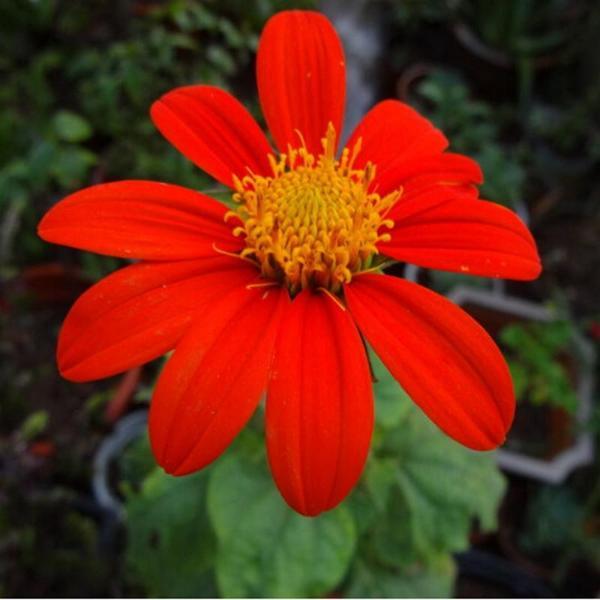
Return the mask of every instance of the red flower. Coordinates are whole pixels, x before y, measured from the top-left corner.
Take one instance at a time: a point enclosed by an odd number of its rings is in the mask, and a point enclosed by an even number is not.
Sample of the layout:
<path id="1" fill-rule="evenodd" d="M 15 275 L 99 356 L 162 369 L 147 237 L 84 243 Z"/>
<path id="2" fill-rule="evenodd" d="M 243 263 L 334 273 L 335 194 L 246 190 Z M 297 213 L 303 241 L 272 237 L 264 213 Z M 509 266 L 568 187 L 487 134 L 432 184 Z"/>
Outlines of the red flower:
<path id="1" fill-rule="evenodd" d="M 325 16 L 313 12 L 285 11 L 268 21 L 258 49 L 257 76 L 261 105 L 280 156 L 242 105 L 226 92 L 206 85 L 173 89 L 152 106 L 152 118 L 165 137 L 198 166 L 234 191 L 235 211 L 198 192 L 165 183 L 127 181 L 94 186 L 71 195 L 49 211 L 38 228 L 44 240 L 109 255 L 140 260 L 101 281 L 79 298 L 64 323 L 57 348 L 61 374 L 77 382 L 120 373 L 175 349 L 158 381 L 151 407 L 150 434 L 156 459 L 170 474 L 181 475 L 200 469 L 220 455 L 246 423 L 266 390 L 266 432 L 269 462 L 277 485 L 290 506 L 312 516 L 337 505 L 355 485 L 367 457 L 373 425 L 373 396 L 363 335 L 411 397 L 445 433 L 472 449 L 487 450 L 502 444 L 513 417 L 514 399 L 509 371 L 497 347 L 481 327 L 448 300 L 413 283 L 381 274 L 384 257 L 428 267 L 491 277 L 534 279 L 541 269 L 534 241 L 522 222 L 507 208 L 478 199 L 476 185 L 482 181 L 479 166 L 467 157 L 445 152 L 448 143 L 444 135 L 408 106 L 392 99 L 379 103 L 366 116 L 340 154 L 336 150 L 345 102 L 345 64 L 339 39 Z"/>

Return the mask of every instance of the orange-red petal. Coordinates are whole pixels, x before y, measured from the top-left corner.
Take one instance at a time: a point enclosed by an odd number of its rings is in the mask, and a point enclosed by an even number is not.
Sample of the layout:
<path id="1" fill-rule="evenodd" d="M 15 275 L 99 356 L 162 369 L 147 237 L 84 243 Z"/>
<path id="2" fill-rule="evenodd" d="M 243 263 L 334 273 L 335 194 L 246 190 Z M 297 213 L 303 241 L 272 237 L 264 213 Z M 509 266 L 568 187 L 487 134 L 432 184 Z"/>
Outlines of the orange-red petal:
<path id="1" fill-rule="evenodd" d="M 266 386 L 273 348 L 283 309 L 289 298 L 287 290 L 276 287 L 252 289 L 240 285 L 203 312 L 179 344 L 160 376 L 152 399 L 150 415 L 150 437 L 153 450 L 158 462 L 169 474 L 182 475 L 198 470 L 218 457 L 243 427 L 254 411 Z"/>
<path id="2" fill-rule="evenodd" d="M 153 359 L 174 348 L 196 314 L 209 301 L 234 286 L 242 286 L 256 277 L 256 269 L 243 261 L 223 256 L 196 260 L 158 263 L 139 263 L 120 270 L 105 278 L 85 292 L 72 307 L 62 327 L 59 338 L 57 354 L 60 372 L 65 378 L 76 381 L 86 381 L 110 376 Z"/>
<path id="3" fill-rule="evenodd" d="M 175 185 L 146 181 L 122 181 L 93 186 L 74 193 L 56 204 L 44 217 L 38 226 L 38 234 L 46 241 L 103 254 L 126 258 L 153 260 L 176 260 L 215 256 L 214 245 L 224 250 L 233 251 L 240 249 L 241 242 L 235 238 L 224 220 L 227 209 L 215 200 L 198 192 Z"/>
<path id="4" fill-rule="evenodd" d="M 515 399 L 509 370 L 498 348 L 485 330 L 461 309 L 443 297 L 412 282 L 383 275 L 361 275 L 344 288 L 348 306 L 360 329 L 389 370 L 416 404 L 448 435 L 468 447 L 477 450 L 490 450 L 503 443 L 514 416 Z"/>
<path id="5" fill-rule="evenodd" d="M 267 157 L 272 151 L 266 137 L 254 119 L 241 103 L 230 94 L 218 88 L 204 85 L 196 85 L 177 88 L 164 95 L 152 105 L 151 116 L 154 123 L 167 140 L 196 165 L 224 184 L 232 187 L 232 176 L 243 177 L 250 172 L 261 175 L 269 175 L 271 171 Z"/>
<path id="6" fill-rule="evenodd" d="M 434 191 L 404 202 L 400 201 L 394 210 L 395 225 L 391 233 L 391 241 L 378 244 L 380 251 L 387 256 L 424 267 L 482 276 L 526 280 L 535 279 L 541 273 L 541 265 L 535 242 L 528 229 L 515 213 L 500 205 L 488 201 L 467 199 Z"/>
<path id="7" fill-rule="evenodd" d="M 475 198 L 479 195 L 477 186 L 483 182 L 483 174 L 477 162 L 466 156 L 447 152 L 429 158 L 408 160 L 387 173 L 381 181 L 382 191 L 402 188 L 402 200 L 407 200 L 423 193 L 435 191 L 444 194 L 449 191 L 455 192 Z M 393 208 L 389 216 L 393 218 Z"/>
<path id="8" fill-rule="evenodd" d="M 397 100 L 384 100 L 373 107 L 365 116 L 353 132 L 347 144 L 350 149 L 361 139 L 361 149 L 357 157 L 356 166 L 361 167 L 368 162 L 372 162 L 376 167 L 376 177 L 374 184 L 380 193 L 385 194 L 396 188 L 394 172 L 402 168 L 406 162 L 430 158 L 440 154 L 448 145 L 448 139 L 425 118 L 409 106 Z"/>
<path id="9" fill-rule="evenodd" d="M 294 10 L 277 13 L 267 22 L 260 40 L 257 58 L 257 81 L 260 100 L 265 118 L 279 150 L 285 153 L 289 144 L 293 147 L 301 146 L 298 131 L 303 137 L 309 152 L 318 155 L 322 150 L 321 140 L 325 135 L 328 124 L 332 123 L 337 133 L 341 132 L 345 100 L 345 68 L 343 50 L 338 35 L 329 21 L 324 15 L 315 12 Z"/>
<path id="10" fill-rule="evenodd" d="M 349 314 L 327 296 L 304 290 L 296 297 L 284 316 L 276 349 L 267 399 L 266 422 L 268 457 L 272 473 L 281 493 L 290 506 L 300 513 L 311 516 L 334 507 L 343 500 L 358 480 L 367 457 L 373 425 L 373 404 L 371 380 L 366 354 L 359 334 Z"/>

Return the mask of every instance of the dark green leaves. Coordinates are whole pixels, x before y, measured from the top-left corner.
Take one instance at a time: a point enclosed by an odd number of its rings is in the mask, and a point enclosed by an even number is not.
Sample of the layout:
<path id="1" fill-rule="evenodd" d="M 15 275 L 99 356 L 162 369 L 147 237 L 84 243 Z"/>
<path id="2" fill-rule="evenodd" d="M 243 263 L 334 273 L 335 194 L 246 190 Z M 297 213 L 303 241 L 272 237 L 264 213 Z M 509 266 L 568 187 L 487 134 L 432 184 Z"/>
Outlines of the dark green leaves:
<path id="1" fill-rule="evenodd" d="M 91 126 L 83 117 L 73 112 L 61 110 L 55 114 L 53 121 L 53 125 L 55 133 L 59 139 L 69 142 L 81 142 L 86 140 L 91 136 L 92 132 Z"/>
<path id="2" fill-rule="evenodd" d="M 182 478 L 172 478 L 155 469 L 144 481 L 138 494 L 127 493 L 128 561 L 134 576 L 150 595 L 171 597 L 216 595 L 218 591 L 223 597 L 322 596 L 338 586 L 348 570 L 355 551 L 356 534 L 353 516 L 345 506 L 314 519 L 303 517 L 291 510 L 280 497 L 269 475 L 262 450 L 262 441 L 256 433 L 246 432 L 238 444 L 209 471 Z"/>
<path id="3" fill-rule="evenodd" d="M 405 395 L 377 358 L 373 356 L 372 365 L 378 381 L 375 385 L 377 408 L 393 403 L 394 388 L 397 396 L 396 402 L 402 406 L 395 419 L 377 418 L 378 428 L 374 449 L 363 480 L 364 490 L 375 508 L 376 514 L 370 517 L 372 524 L 361 539 L 359 554 L 371 558 L 370 568 L 382 571 L 375 577 L 370 573 L 358 571 L 353 578 L 352 589 L 354 595 L 367 595 L 366 586 L 375 586 L 369 595 L 393 596 L 447 595 L 452 578 L 452 569 L 439 567 L 452 561 L 451 553 L 468 548 L 468 536 L 475 518 L 484 530 L 495 527 L 497 506 L 504 490 L 504 481 L 494 464 L 492 455 L 470 451 L 444 436 Z"/>
<path id="4" fill-rule="evenodd" d="M 573 414 L 577 408 L 578 401 L 569 367 L 573 366 L 568 359 L 573 337 L 573 327 L 568 321 L 555 321 L 550 323 L 518 323 L 506 326 L 500 333 L 500 340 L 509 351 L 509 364 L 515 385 L 515 392 L 519 400 L 527 400 L 536 405 L 548 405 L 562 408 Z"/>
<path id="5" fill-rule="evenodd" d="M 407 571 L 386 571 L 361 562 L 358 563 L 352 577 L 346 597 L 353 598 L 423 598 L 448 597 L 452 596 L 455 571 L 454 563 L 450 556 L 445 556 L 432 568 L 426 569 L 417 566 Z"/>
<path id="6" fill-rule="evenodd" d="M 212 564 L 215 542 L 207 517 L 205 505 L 206 472 L 183 478 L 176 478 L 166 475 L 160 469 L 156 469 L 144 480 L 139 494 L 129 494 L 127 501 L 127 528 L 128 540 L 126 558 L 133 575 L 141 582 L 149 595 L 161 597 L 210 597 L 214 595 Z"/>
<path id="7" fill-rule="evenodd" d="M 316 518 L 306 518 L 295 513 L 283 502 L 270 478 L 261 455 L 253 457 L 240 452 L 230 454 L 217 465 L 212 473 L 208 497 L 208 509 L 219 543 L 216 564 L 216 575 L 220 592 L 227 597 L 273 597 L 323 596 L 338 585 L 347 571 L 354 552 L 356 534 L 353 519 L 347 508 L 341 507 Z"/>

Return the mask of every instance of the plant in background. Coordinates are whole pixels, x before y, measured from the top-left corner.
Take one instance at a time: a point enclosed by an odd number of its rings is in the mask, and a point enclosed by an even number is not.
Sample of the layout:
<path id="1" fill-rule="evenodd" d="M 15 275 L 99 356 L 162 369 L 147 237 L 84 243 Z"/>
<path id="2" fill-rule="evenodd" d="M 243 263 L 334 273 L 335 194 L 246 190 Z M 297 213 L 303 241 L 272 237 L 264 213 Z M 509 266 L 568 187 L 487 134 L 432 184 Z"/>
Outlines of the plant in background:
<path id="1" fill-rule="evenodd" d="M 575 484 L 556 486 L 543 486 L 536 490 L 527 511 L 519 537 L 520 546 L 531 555 L 544 558 L 547 563 L 550 557 L 552 568 L 552 581 L 557 586 L 563 586 L 572 576 L 571 568 L 577 564 L 588 564 L 596 570 L 600 567 L 600 540 L 598 536 L 598 510 L 600 506 L 600 480 L 597 476 L 597 471 L 593 471 Z"/>
<path id="2" fill-rule="evenodd" d="M 147 106 L 166 89 L 194 80 L 229 86 L 240 79 L 254 52 L 262 23 L 277 8 L 278 0 L 245 3 L 234 0 L 172 0 L 156 3 L 92 0 L 81 3 L 67 3 L 50 0 L 1 3 L 0 18 L 0 142 L 0 276 L 12 277 L 20 266 L 49 258 L 34 231 L 39 212 L 55 201 L 57 195 L 82 187 L 91 181 L 145 176 L 149 173 L 163 181 L 175 181 L 193 188 L 205 188 L 211 180 L 157 137 L 147 117 Z M 91 278 L 116 266 L 89 255 L 82 261 Z M 293 3 L 297 6 L 312 6 L 311 0 Z"/>
<path id="3" fill-rule="evenodd" d="M 569 354 L 573 332 L 573 325 L 567 321 L 555 321 L 548 323 L 516 323 L 504 327 L 500 333 L 500 340 L 508 355 L 508 362 L 515 387 L 515 392 L 518 400 L 526 400 L 535 405 L 546 405 L 562 408 L 572 414 L 576 412 L 578 404 L 577 396 L 572 379 L 574 374 L 568 371 L 569 366 L 565 361 Z"/>
<path id="4" fill-rule="evenodd" d="M 390 14 L 394 22 L 401 26 L 403 30 L 417 29 L 423 22 L 434 23 L 438 23 L 443 22 L 451 16 L 452 10 L 447 0 L 432 0 L 425 2 L 421 0 L 406 0 L 402 2 L 397 2 L 394 0 L 385 0 L 385 5 L 386 14 Z"/>
<path id="5" fill-rule="evenodd" d="M 493 64 L 506 68 L 515 64 L 519 81 L 519 96 L 521 108 L 527 110 L 532 100 L 535 69 L 549 61 L 550 57 L 560 51 L 566 53 L 565 46 L 577 37 L 574 25 L 585 13 L 572 0 L 508 0 L 504 2 L 491 4 L 483 0 L 459 0 L 455 2 L 457 15 L 463 18 L 474 31 L 478 39 L 469 40 L 470 36 L 463 34 L 463 38 L 469 45 Z"/>
<path id="6" fill-rule="evenodd" d="M 232 211 L 206 195 L 174 185 L 144 181 L 127 181 L 95 186 L 71 195 L 48 212 L 38 227 L 42 239 L 94 252 L 143 261 L 112 274 L 85 293 L 70 311 L 59 338 L 58 359 L 62 375 L 78 382 L 105 377 L 144 363 L 176 348 L 159 379 L 151 405 L 150 438 L 158 462 L 169 474 L 184 475 L 202 468 L 219 456 L 246 424 L 266 390 L 266 438 L 270 468 L 282 496 L 297 512 L 313 516 L 337 506 L 357 483 L 369 451 L 373 422 L 371 375 L 361 333 L 411 397 L 446 434 L 470 448 L 488 451 L 503 442 L 514 415 L 514 397 L 508 369 L 497 347 L 481 327 L 449 301 L 417 285 L 382 274 L 387 258 L 450 271 L 527 280 L 537 277 L 541 268 L 534 240 L 522 222 L 508 209 L 476 197 L 481 170 L 470 158 L 445 152 L 448 141 L 425 119 L 400 101 L 382 101 L 365 116 L 340 154 L 336 153 L 345 100 L 345 65 L 340 41 L 327 19 L 315 12 L 285 11 L 270 19 L 263 32 L 256 61 L 261 106 L 280 155 L 276 154 L 250 114 L 229 94 L 212 86 L 189 86 L 169 92 L 153 105 L 151 115 L 159 130 L 185 155 L 232 191 L 235 207 Z"/>
<path id="7" fill-rule="evenodd" d="M 569 8 L 572 0 L 508 0 L 500 4 L 491 4 L 483 0 L 459 0 L 456 4 L 459 14 L 466 18 L 485 43 L 496 49 L 504 51 L 515 60 L 525 57 L 530 58 L 554 51 L 569 39 L 570 29 L 565 27 L 565 16 L 570 15 Z"/>
<path id="8" fill-rule="evenodd" d="M 419 96 L 424 100 L 426 112 L 435 124 L 448 134 L 456 151 L 473 155 L 482 167 L 485 177 L 481 193 L 486 197 L 501 199 L 510 206 L 523 201 L 525 178 L 525 169 L 520 156 L 519 146 L 508 149 L 501 142 L 501 125 L 504 121 L 502 111 L 493 109 L 488 103 L 472 99 L 469 88 L 460 77 L 451 71 L 436 70 L 419 84 L 418 89 Z"/>
<path id="9" fill-rule="evenodd" d="M 538 150 L 534 155 L 535 167 L 537 172 L 546 185 L 554 189 L 559 188 L 564 185 L 563 181 L 580 182 L 597 167 L 600 157 L 600 131 L 594 121 L 589 118 L 589 114 L 597 114 L 600 103 L 600 82 L 596 81 L 564 107 L 555 102 L 546 104 L 539 102 L 533 105 L 530 115 L 529 126 Z M 586 204 L 591 208 L 582 208 L 589 213 L 595 202 L 594 194 L 579 191 L 569 184 L 570 193 L 578 198 L 577 209 L 582 210 L 581 206 Z M 572 211 L 572 207 L 567 208 Z"/>

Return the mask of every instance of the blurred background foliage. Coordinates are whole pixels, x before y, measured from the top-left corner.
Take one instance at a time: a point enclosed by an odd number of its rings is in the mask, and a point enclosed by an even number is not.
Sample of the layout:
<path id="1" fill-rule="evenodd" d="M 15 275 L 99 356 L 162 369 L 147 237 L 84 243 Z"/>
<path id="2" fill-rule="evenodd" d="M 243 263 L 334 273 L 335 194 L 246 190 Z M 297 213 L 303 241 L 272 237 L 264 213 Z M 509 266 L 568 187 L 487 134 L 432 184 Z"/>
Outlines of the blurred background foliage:
<path id="1" fill-rule="evenodd" d="M 55 336 L 70 304 L 82 290 L 123 262 L 44 244 L 34 233 L 44 211 L 67 193 L 91 184 L 126 178 L 147 178 L 208 190 L 215 185 L 160 137 L 147 116 L 152 102 L 174 86 L 200 82 L 222 86 L 234 92 L 259 117 L 252 64 L 260 31 L 267 17 L 283 8 L 316 8 L 316 1 L 243 0 L 86 0 L 0 0 L 0 385 L 0 596 L 247 596 L 384 597 L 506 594 L 518 595 L 515 581 L 532 596 L 531 577 L 551 593 L 595 595 L 600 577 L 598 461 L 553 487 L 499 472 L 491 455 L 475 455 L 438 434 L 376 361 L 377 423 L 371 456 L 359 487 L 341 507 L 316 519 L 303 519 L 286 508 L 270 480 L 264 459 L 261 412 L 218 463 L 194 476 L 175 480 L 156 469 L 143 434 L 130 444 L 109 471 L 109 484 L 124 506 L 122 525 L 102 509 L 90 488 L 95 453 L 122 415 L 146 409 L 160 362 L 105 382 L 75 386 L 59 379 L 54 363 Z M 520 400 L 564 416 L 578 411 L 577 362 L 567 358 L 575 331 L 597 345 L 600 338 L 598 239 L 600 234 L 600 60 L 596 47 L 600 29 L 600 7 L 591 0 L 376 0 L 358 3 L 381 30 L 381 58 L 371 77 L 378 97 L 396 97 L 419 108 L 447 134 L 454 150 L 476 157 L 486 174 L 482 195 L 512 207 L 530 222 L 541 249 L 546 272 L 534 284 L 508 284 L 508 292 L 560 307 L 561 318 L 551 325 L 512 322 L 496 335 L 509 359 Z M 516 568 L 502 581 L 466 576 L 464 556 L 482 549 Z M 427 284 L 444 293 L 467 279 L 449 274 L 421 273 Z M 568 426 L 600 434 L 600 412 L 596 407 L 587 423 Z M 487 288 L 488 281 L 471 277 L 467 284 Z"/>

